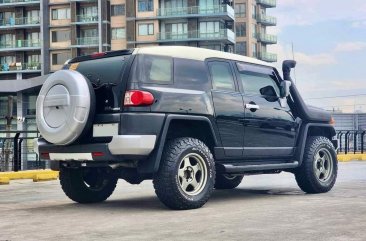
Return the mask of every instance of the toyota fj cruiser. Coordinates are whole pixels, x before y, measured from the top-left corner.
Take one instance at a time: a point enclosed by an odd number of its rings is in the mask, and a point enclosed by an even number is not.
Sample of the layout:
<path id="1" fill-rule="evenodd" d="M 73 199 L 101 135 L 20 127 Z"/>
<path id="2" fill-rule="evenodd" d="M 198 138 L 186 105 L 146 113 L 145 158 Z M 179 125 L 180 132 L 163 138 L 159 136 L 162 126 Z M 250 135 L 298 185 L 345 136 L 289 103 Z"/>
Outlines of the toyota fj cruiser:
<path id="1" fill-rule="evenodd" d="M 100 202 L 106 200 L 114 191 L 118 179 L 123 179 L 132 184 L 137 184 L 147 179 L 152 179 L 157 196 L 164 204 L 173 209 L 186 209 L 199 208 L 206 203 L 214 189 L 231 189 L 237 187 L 245 175 L 278 173 L 284 171 L 293 173 L 300 188 L 307 193 L 321 193 L 329 191 L 335 183 L 337 175 L 336 139 L 332 116 L 323 110 L 307 106 L 304 102 L 290 77 L 290 69 L 296 66 L 294 61 L 284 61 L 283 66 L 283 80 L 275 68 L 265 62 L 238 55 L 199 48 L 171 46 L 158 46 L 100 53 L 74 58 L 67 62 L 62 69 L 50 75 L 42 87 L 37 100 L 37 124 L 42 137 L 35 141 L 35 148 L 42 159 L 51 160 L 52 169 L 59 170 L 62 189 L 69 198 L 80 203 Z"/>

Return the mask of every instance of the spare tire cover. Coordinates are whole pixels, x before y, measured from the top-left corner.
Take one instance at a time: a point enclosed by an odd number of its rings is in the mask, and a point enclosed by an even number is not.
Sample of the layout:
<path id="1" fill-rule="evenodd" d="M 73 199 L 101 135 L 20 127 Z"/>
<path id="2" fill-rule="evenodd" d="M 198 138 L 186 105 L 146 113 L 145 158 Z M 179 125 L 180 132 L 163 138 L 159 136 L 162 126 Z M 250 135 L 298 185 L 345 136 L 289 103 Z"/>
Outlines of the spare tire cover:
<path id="1" fill-rule="evenodd" d="M 59 70 L 49 76 L 41 88 L 36 104 L 36 120 L 39 131 L 44 139 L 52 143 L 59 145 L 67 145 L 76 141 L 86 127 L 94 103 L 91 86 L 87 79 L 83 75 L 76 71 L 68 70 Z"/>

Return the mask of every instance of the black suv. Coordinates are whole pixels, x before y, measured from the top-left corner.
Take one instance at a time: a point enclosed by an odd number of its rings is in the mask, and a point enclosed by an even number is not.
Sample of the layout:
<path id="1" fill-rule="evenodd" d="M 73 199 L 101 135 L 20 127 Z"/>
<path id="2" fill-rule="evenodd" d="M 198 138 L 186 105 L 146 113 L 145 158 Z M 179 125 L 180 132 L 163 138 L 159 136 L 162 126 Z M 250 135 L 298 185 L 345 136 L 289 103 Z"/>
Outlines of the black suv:
<path id="1" fill-rule="evenodd" d="M 336 138 L 331 115 L 323 110 L 306 106 L 290 77 L 290 69 L 296 66 L 294 61 L 283 62 L 284 79 L 282 79 L 276 69 L 264 62 L 238 55 L 199 48 L 171 46 L 160 46 L 108 52 L 74 58 L 66 63 L 63 69 L 51 74 L 43 85 L 37 100 L 37 124 L 42 138 L 35 140 L 35 148 L 42 159 L 51 160 L 52 170 L 60 170 L 60 181 L 65 194 L 75 202 L 88 203 L 105 201 L 112 193 L 119 177 L 134 185 L 151 178 L 157 195 L 164 204 L 173 209 L 187 209 L 198 208 L 205 204 L 214 189 L 232 189 L 239 185 L 246 174 L 265 174 L 285 171 L 293 173 L 300 188 L 307 193 L 320 193 L 329 191 L 335 183 L 337 174 Z"/>

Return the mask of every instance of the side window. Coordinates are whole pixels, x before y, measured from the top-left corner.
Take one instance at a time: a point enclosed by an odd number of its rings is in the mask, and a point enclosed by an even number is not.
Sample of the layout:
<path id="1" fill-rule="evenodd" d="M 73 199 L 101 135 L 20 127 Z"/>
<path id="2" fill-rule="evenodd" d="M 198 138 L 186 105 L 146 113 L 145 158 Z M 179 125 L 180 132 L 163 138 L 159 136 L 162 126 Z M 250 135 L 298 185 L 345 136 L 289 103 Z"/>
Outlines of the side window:
<path id="1" fill-rule="evenodd" d="M 278 86 L 276 77 L 274 72 L 272 68 L 267 67 L 258 65 L 254 65 L 237 62 L 236 65 L 238 71 L 240 75 L 241 82 L 245 94 L 255 95 L 270 96 L 279 96 L 280 91 Z"/>
<path id="2" fill-rule="evenodd" d="M 209 83 L 205 63 L 202 61 L 193 60 L 178 58 L 174 58 L 174 82 L 175 86 L 183 88 L 190 88 L 202 90 L 207 90 Z"/>
<path id="3" fill-rule="evenodd" d="M 224 90 L 235 90 L 235 86 L 233 77 L 232 72 L 230 66 L 230 64 L 225 62 L 213 62 L 209 64 L 209 67 L 212 78 L 212 81 L 213 89 Z"/>
<path id="4" fill-rule="evenodd" d="M 144 55 L 143 58 L 144 74 L 143 78 L 143 82 L 168 84 L 173 82 L 172 78 L 173 66 L 173 61 L 171 57 L 156 56 L 148 55 Z"/>
<path id="5" fill-rule="evenodd" d="M 269 96 L 279 96 L 280 90 L 279 92 L 279 88 L 276 83 L 274 75 L 265 74 L 253 72 L 240 72 L 240 77 L 244 91 L 245 94 L 251 94 Z M 274 91 L 275 93 L 272 92 Z"/>

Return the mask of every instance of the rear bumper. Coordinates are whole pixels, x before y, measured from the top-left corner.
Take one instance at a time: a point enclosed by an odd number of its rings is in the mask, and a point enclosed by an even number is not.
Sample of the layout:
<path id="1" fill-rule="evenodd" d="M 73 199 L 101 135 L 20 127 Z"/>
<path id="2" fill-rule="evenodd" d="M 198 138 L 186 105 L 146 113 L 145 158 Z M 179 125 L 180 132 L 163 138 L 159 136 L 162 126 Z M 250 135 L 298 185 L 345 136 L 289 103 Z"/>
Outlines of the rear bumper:
<path id="1" fill-rule="evenodd" d="M 108 143 L 98 143 L 62 146 L 48 143 L 43 139 L 34 139 L 34 148 L 36 153 L 40 154 L 41 159 L 45 159 L 49 156 L 48 160 L 63 161 L 119 161 L 135 159 L 142 159 L 150 154 L 155 147 L 156 139 L 156 135 L 116 135 L 118 136 L 113 136 L 112 141 Z"/>

